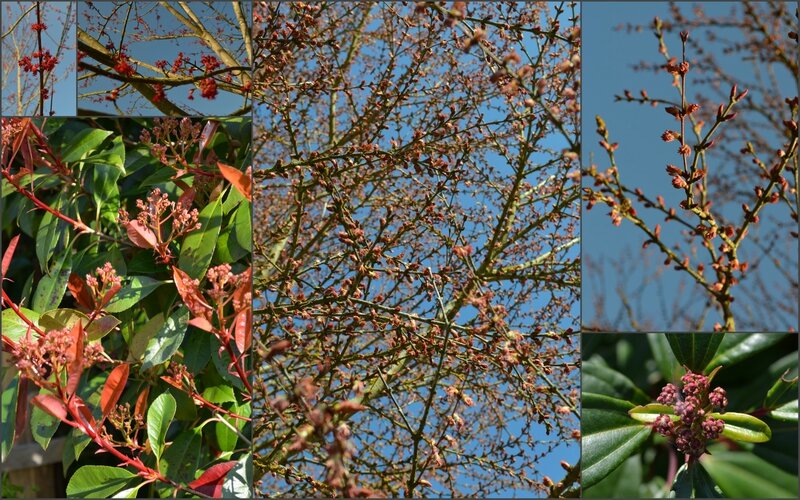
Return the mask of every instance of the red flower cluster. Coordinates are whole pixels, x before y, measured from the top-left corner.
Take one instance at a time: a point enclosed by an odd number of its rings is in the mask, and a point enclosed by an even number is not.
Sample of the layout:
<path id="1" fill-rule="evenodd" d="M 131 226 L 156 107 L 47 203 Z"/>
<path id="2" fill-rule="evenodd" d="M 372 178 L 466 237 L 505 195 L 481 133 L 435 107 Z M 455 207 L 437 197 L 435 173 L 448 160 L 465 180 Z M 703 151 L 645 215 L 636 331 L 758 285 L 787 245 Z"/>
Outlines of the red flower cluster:
<path id="1" fill-rule="evenodd" d="M 155 92 L 152 99 L 152 103 L 157 103 L 165 99 L 166 97 L 164 89 L 163 84 L 158 83 L 153 85 L 153 88 Z"/>
<path id="2" fill-rule="evenodd" d="M 35 31 L 40 32 L 46 29 L 47 29 L 47 25 L 44 23 L 35 23 L 31 25 L 31 29 Z"/>
<path id="3" fill-rule="evenodd" d="M 211 55 L 204 55 L 201 57 L 201 61 L 205 68 L 205 72 L 210 72 L 220 67 L 221 63 L 215 56 Z"/>
<path id="4" fill-rule="evenodd" d="M 51 72 L 59 62 L 58 58 L 51 55 L 50 50 L 46 50 L 42 51 L 35 51 L 29 56 L 23 56 L 18 62 L 19 66 L 26 72 L 36 73 L 37 72 Z M 40 63 L 38 64 L 33 63 L 32 59 L 40 59 Z"/>
<path id="5" fill-rule="evenodd" d="M 174 73 L 178 72 L 178 70 L 182 68 L 188 60 L 185 56 L 183 52 L 179 52 L 178 56 L 174 60 L 171 68 L 171 72 Z"/>
<path id="6" fill-rule="evenodd" d="M 199 86 L 201 91 L 201 97 L 208 99 L 215 99 L 218 93 L 216 81 L 212 78 L 205 78 L 199 82 Z"/>
<path id="7" fill-rule="evenodd" d="M 129 57 L 121 51 L 116 57 L 116 63 L 114 67 L 115 71 L 122 75 L 131 76 L 135 73 L 135 69 L 129 64 Z"/>

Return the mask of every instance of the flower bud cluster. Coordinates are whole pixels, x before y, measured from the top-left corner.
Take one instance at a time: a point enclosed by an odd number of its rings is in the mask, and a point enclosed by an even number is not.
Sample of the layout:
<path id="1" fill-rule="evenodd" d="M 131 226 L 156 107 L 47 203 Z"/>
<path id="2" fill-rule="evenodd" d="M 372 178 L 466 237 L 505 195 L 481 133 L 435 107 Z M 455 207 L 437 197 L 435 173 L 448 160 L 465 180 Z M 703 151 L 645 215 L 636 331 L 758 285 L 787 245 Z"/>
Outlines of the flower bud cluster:
<path id="1" fill-rule="evenodd" d="M 714 411 L 723 412 L 728 403 L 725 390 L 719 387 L 709 392 L 710 379 L 704 375 L 689 371 L 681 379 L 681 389 L 670 383 L 665 385 L 657 399 L 658 403 L 673 407 L 676 418 L 666 414 L 658 415 L 652 426 L 655 431 L 673 441 L 678 451 L 696 457 L 701 456 L 705 451 L 707 441 L 717 439 L 724 429 L 724 422 L 709 415 Z"/>

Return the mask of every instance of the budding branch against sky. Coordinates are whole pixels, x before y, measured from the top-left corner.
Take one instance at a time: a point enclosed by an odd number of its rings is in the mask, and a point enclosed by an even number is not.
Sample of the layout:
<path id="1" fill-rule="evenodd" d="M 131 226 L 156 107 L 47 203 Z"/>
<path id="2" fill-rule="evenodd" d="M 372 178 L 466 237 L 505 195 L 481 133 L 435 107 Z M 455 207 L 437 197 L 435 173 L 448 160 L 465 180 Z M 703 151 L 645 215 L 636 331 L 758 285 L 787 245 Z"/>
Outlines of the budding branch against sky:
<path id="1" fill-rule="evenodd" d="M 573 487 L 577 476 L 577 344 L 574 338 L 578 295 L 578 81 L 580 36 L 577 5 L 566 3 L 533 5 L 519 2 L 434 4 L 354 3 L 266 3 L 255 5 L 255 42 L 258 149 L 255 176 L 256 344 L 262 362 L 256 384 L 261 416 L 255 427 L 256 475 L 264 492 L 407 495 L 527 493 L 556 494 Z"/>

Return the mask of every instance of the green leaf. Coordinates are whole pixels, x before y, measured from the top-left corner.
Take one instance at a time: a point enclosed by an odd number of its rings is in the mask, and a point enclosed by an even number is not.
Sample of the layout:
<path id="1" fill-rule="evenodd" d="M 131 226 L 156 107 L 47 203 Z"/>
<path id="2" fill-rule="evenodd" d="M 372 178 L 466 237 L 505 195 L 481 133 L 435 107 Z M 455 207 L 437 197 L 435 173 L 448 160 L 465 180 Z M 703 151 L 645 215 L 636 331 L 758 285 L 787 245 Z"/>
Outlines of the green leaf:
<path id="1" fill-rule="evenodd" d="M 67 163 L 79 161 L 88 153 L 94 150 L 104 142 L 106 138 L 114 132 L 90 128 L 87 128 L 80 131 L 68 141 L 66 146 L 62 151 L 62 160 Z"/>
<path id="2" fill-rule="evenodd" d="M 147 412 L 147 432 L 151 447 L 158 463 L 159 463 L 164 447 L 167 430 L 174 417 L 176 409 L 176 402 L 172 395 L 166 392 L 157 397 L 151 404 Z"/>
<path id="3" fill-rule="evenodd" d="M 36 254 L 42 271 L 47 273 L 48 267 L 48 263 L 63 236 L 65 242 L 69 237 L 67 230 L 67 223 L 58 218 L 50 212 L 45 212 L 42 217 L 37 230 L 36 237 Z M 51 206 L 56 210 L 61 210 L 63 197 L 59 195 Z"/>
<path id="4" fill-rule="evenodd" d="M 795 400 L 787 403 L 771 411 L 769 414 L 772 418 L 782 421 L 798 422 L 798 401 L 796 398 Z"/>
<path id="5" fill-rule="evenodd" d="M 96 319 L 90 323 L 87 315 L 80 311 L 72 309 L 63 308 L 61 309 L 53 309 L 42 314 L 39 319 L 39 326 L 47 330 L 57 330 L 67 328 L 72 328 L 79 320 L 84 325 L 88 340 L 93 341 L 100 339 L 114 329 L 121 322 L 113 316 L 106 316 Z"/>
<path id="6" fill-rule="evenodd" d="M 98 166 L 103 165 L 113 167 L 117 173 L 116 177 L 126 174 L 124 165 L 126 154 L 122 135 L 117 135 L 113 140 L 110 148 L 107 148 L 97 154 L 92 155 L 84 159 L 84 163 Z"/>
<path id="7" fill-rule="evenodd" d="M 665 335 L 674 354 L 679 363 L 685 366 L 694 372 L 698 373 L 702 373 L 714 357 L 725 335 L 724 333 L 669 333 Z"/>
<path id="8" fill-rule="evenodd" d="M 243 202 L 235 212 L 233 224 L 237 243 L 244 249 L 251 252 L 252 238 L 251 215 L 251 206 L 249 202 Z"/>
<path id="9" fill-rule="evenodd" d="M 146 351 L 148 343 L 161 329 L 165 322 L 164 313 L 159 313 L 151 318 L 142 326 L 134 330 L 129 345 L 129 355 L 132 361 L 140 361 Z"/>
<path id="10" fill-rule="evenodd" d="M 646 394 L 637 387 L 633 382 L 620 372 L 601 364 L 594 359 L 591 359 L 584 363 L 582 373 L 582 391 L 585 392 L 604 395 L 639 404 L 645 404 L 651 400 Z"/>
<path id="11" fill-rule="evenodd" d="M 708 363 L 707 370 L 710 370 L 718 366 L 724 366 L 728 367 L 736 363 L 746 360 L 756 353 L 766 349 L 778 343 L 785 338 L 785 335 L 770 333 L 749 333 L 745 334 L 727 333 L 714 358 Z"/>
<path id="12" fill-rule="evenodd" d="M 15 436 L 15 426 L 9 424 L 14 421 L 14 417 L 16 410 L 18 395 L 19 376 L 15 376 L 2 391 L 2 403 L 0 406 L 0 418 L 4 425 L 2 425 L 2 434 L 0 434 L 0 461 L 5 461 L 13 445 Z"/>
<path id="13" fill-rule="evenodd" d="M 178 350 L 183 339 L 188 326 L 189 316 L 189 310 L 184 306 L 182 306 L 165 321 L 163 325 L 153 338 L 149 339 L 144 355 L 141 370 L 147 370 L 170 359 Z"/>
<path id="14" fill-rule="evenodd" d="M 617 468 L 639 449 L 651 433 L 651 429 L 630 418 L 628 412 L 635 406 L 629 402 L 593 393 L 583 393 L 583 408 L 581 420 L 583 437 L 582 444 L 582 487 L 587 488 L 597 483 Z"/>
<path id="15" fill-rule="evenodd" d="M 175 481 L 182 483 L 186 483 L 192 481 L 195 477 L 196 471 L 200 469 L 200 464 L 202 440 L 202 428 L 194 428 L 182 432 L 164 452 L 161 461 L 161 465 L 164 475 Z"/>
<path id="16" fill-rule="evenodd" d="M 224 452 L 230 452 L 234 450 L 239 439 L 239 434 L 222 422 L 215 423 L 215 433 L 219 447 Z M 250 417 L 250 407 L 249 402 L 241 405 L 231 405 L 230 410 L 234 413 L 246 417 Z M 223 416 L 226 421 L 239 431 L 244 427 L 245 421 L 241 419 L 236 419 L 232 417 Z"/>
<path id="17" fill-rule="evenodd" d="M 2 334 L 15 342 L 26 335 L 29 328 L 28 324 L 21 319 L 11 308 L 2 310 Z M 38 327 L 39 313 L 23 307 L 18 307 L 19 311 L 27 318 Z M 31 332 L 32 337 L 35 332 Z"/>
<path id="18" fill-rule="evenodd" d="M 49 272 L 43 276 L 37 285 L 33 298 L 32 305 L 34 310 L 41 311 L 47 311 L 56 307 L 61 303 L 66 290 L 72 268 L 71 257 L 71 253 L 68 248 L 63 254 L 60 259 L 54 262 Z"/>
<path id="19" fill-rule="evenodd" d="M 740 441 L 756 443 L 765 442 L 771 439 L 771 429 L 766 423 L 757 418 L 747 414 L 730 412 L 724 413 L 710 413 L 709 416 L 723 420 L 725 425 L 722 434 L 728 438 Z"/>
<path id="20" fill-rule="evenodd" d="M 252 454 L 248 454 L 240 459 L 234 467 L 228 472 L 223 483 L 222 494 L 222 498 L 250 498 L 254 495 L 250 486 L 253 482 L 253 473 Z"/>
<path id="21" fill-rule="evenodd" d="M 186 367 L 191 373 L 196 374 L 200 372 L 207 365 L 210 360 L 212 351 L 217 350 L 211 346 L 215 341 L 211 335 L 190 335 L 183 344 L 183 360 Z"/>
<path id="22" fill-rule="evenodd" d="M 67 434 L 64 449 L 62 461 L 65 475 L 71 466 L 81 455 L 83 451 L 92 441 L 90 437 L 78 429 L 72 429 L 72 431 Z"/>
<path id="23" fill-rule="evenodd" d="M 52 438 L 58 429 L 61 421 L 40 409 L 39 406 L 31 405 L 30 410 L 30 429 L 34 440 L 46 451 Z M 37 394 L 53 394 L 41 388 Z"/>
<path id="24" fill-rule="evenodd" d="M 655 421 L 659 415 L 666 414 L 674 421 L 680 420 L 678 416 L 674 414 L 674 408 L 670 406 L 657 403 L 651 403 L 649 404 L 635 407 L 628 411 L 631 418 L 640 422 L 647 423 L 651 423 Z"/>
<path id="25" fill-rule="evenodd" d="M 789 473 L 762 459 L 751 453 L 730 451 L 723 444 L 717 444 L 709 447 L 709 452 L 700 459 L 709 474 L 727 497 L 732 498 L 798 498 L 798 493 L 797 471 Z"/>
<path id="26" fill-rule="evenodd" d="M 797 366 L 792 369 L 787 369 L 774 383 L 768 391 L 764 399 L 763 406 L 765 408 L 773 408 L 777 407 L 781 399 L 787 392 L 796 388 L 798 383 Z"/>
<path id="27" fill-rule="evenodd" d="M 199 279 L 203 277 L 211 262 L 216 245 L 222 220 L 222 209 L 219 197 L 201 211 L 199 217 L 201 228 L 188 234 L 184 239 L 179 256 L 178 267 L 194 279 Z"/>
<path id="28" fill-rule="evenodd" d="M 111 496 L 123 489 L 131 479 L 138 477 L 124 468 L 98 465 L 85 465 L 77 470 L 70 480 L 67 486 L 67 496 L 81 498 L 106 498 Z"/>
<path id="29" fill-rule="evenodd" d="M 677 379 L 683 371 L 680 364 L 672 352 L 669 342 L 664 334 L 656 333 L 651 333 L 646 335 L 653 357 L 664 380 L 669 381 Z"/>
<path id="30" fill-rule="evenodd" d="M 117 313 L 127 310 L 137 304 L 143 299 L 164 283 L 163 282 L 147 276 L 133 276 L 125 280 L 127 282 L 119 292 L 114 297 L 105 308 L 106 312 Z"/>
<path id="31" fill-rule="evenodd" d="M 233 388 L 227 385 L 218 385 L 214 386 L 208 387 L 202 392 L 202 397 L 208 401 L 217 405 L 220 405 L 227 402 L 236 402 L 236 399 Z"/>
<path id="32" fill-rule="evenodd" d="M 673 481 L 669 497 L 672 498 L 725 498 L 722 492 L 699 462 L 684 463 L 679 469 Z"/>
<path id="33" fill-rule="evenodd" d="M 590 488 L 583 489 L 582 498 L 646 498 L 640 491 L 642 484 L 642 457 L 639 455 L 633 455 L 626 460 L 621 466 L 616 469 L 601 481 Z"/>

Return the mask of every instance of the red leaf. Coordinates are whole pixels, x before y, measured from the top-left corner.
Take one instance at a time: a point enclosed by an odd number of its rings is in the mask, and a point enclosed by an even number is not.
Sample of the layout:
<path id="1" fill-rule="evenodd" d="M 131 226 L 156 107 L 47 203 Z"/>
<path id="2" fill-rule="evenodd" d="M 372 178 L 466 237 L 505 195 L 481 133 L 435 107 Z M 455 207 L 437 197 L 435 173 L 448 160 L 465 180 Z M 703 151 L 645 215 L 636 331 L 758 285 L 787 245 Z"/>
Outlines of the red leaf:
<path id="1" fill-rule="evenodd" d="M 73 414 L 77 414 L 80 420 L 77 423 L 78 427 L 91 437 L 94 433 L 97 426 L 91 411 L 80 398 L 76 397 L 70 400 L 70 407 L 74 410 Z M 91 432 L 87 431 L 91 430 Z"/>
<path id="2" fill-rule="evenodd" d="M 150 228 L 144 226 L 137 220 L 131 220 L 127 225 L 126 229 L 129 239 L 137 246 L 143 248 L 155 248 L 158 243 L 156 236 Z"/>
<path id="3" fill-rule="evenodd" d="M 188 187 L 188 189 L 184 190 L 179 198 L 177 203 L 187 208 L 191 207 L 196 194 L 196 190 L 192 187 Z"/>
<path id="4" fill-rule="evenodd" d="M 91 293 L 90 293 L 84 280 L 80 276 L 75 273 L 71 273 L 68 282 L 68 289 L 79 305 L 89 310 L 94 310 L 95 306 L 94 300 Z"/>
<path id="5" fill-rule="evenodd" d="M 149 394 L 150 386 L 146 385 L 143 391 L 139 395 L 136 402 L 135 407 L 135 415 L 139 416 L 144 418 L 147 407 L 147 401 Z"/>
<path id="6" fill-rule="evenodd" d="M 101 302 L 98 307 L 98 309 L 101 309 L 107 305 L 110 301 L 122 288 L 122 285 L 116 284 L 111 287 L 104 295 L 101 300 Z"/>
<path id="7" fill-rule="evenodd" d="M 205 317 L 207 313 L 211 308 L 204 302 L 197 283 L 187 274 L 178 268 L 173 266 L 173 278 L 177 289 L 183 302 L 195 317 Z"/>
<path id="8" fill-rule="evenodd" d="M 64 422 L 70 423 L 67 417 L 67 407 L 62 401 L 54 396 L 47 394 L 40 394 L 32 398 L 31 402 L 38 407 L 50 415 Z"/>
<path id="9" fill-rule="evenodd" d="M 251 180 L 248 174 L 236 168 L 217 162 L 217 165 L 225 179 L 229 182 L 249 201 L 251 201 Z"/>
<path id="10" fill-rule="evenodd" d="M 191 319 L 188 323 L 190 325 L 208 332 L 213 332 L 214 330 L 213 326 L 206 318 L 202 317 L 196 317 Z"/>
<path id="11" fill-rule="evenodd" d="M 252 337 L 251 332 L 252 318 L 250 308 L 248 307 L 239 312 L 234 319 L 234 336 L 239 353 L 245 353 L 250 347 Z"/>
<path id="12" fill-rule="evenodd" d="M 208 469 L 198 478 L 187 485 L 198 492 L 220 499 L 222 487 L 225 477 L 230 470 L 236 465 L 237 461 L 229 461 L 212 466 Z"/>
<path id="13" fill-rule="evenodd" d="M 26 426 L 28 411 L 28 385 L 29 379 L 26 377 L 21 377 L 19 381 L 15 423 L 15 438 L 21 438 Z"/>
<path id="14" fill-rule="evenodd" d="M 2 277 L 5 278 L 8 270 L 19 239 L 20 235 L 16 235 L 10 240 L 7 248 L 3 255 L 2 260 Z"/>
<path id="15" fill-rule="evenodd" d="M 129 365 L 126 363 L 117 366 L 111 371 L 107 379 L 102 393 L 100 402 L 103 418 L 107 417 L 118 401 L 122 394 L 125 388 L 129 373 Z"/>
<path id="16" fill-rule="evenodd" d="M 66 390 L 68 395 L 74 394 L 78 387 L 83 370 L 84 334 L 83 329 L 83 325 L 81 321 L 77 321 L 71 330 L 70 335 L 73 340 L 72 348 L 73 360 L 67 368 L 68 377 Z"/>

